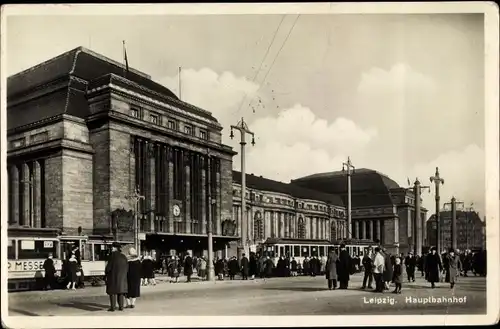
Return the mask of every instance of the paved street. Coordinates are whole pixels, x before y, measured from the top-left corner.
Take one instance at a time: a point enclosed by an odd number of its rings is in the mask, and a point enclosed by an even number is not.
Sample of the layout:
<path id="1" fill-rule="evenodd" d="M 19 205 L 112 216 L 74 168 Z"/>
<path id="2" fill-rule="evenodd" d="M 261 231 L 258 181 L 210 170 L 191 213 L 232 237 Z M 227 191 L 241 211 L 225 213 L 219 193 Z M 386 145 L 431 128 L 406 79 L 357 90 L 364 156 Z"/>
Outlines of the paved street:
<path id="1" fill-rule="evenodd" d="M 450 290 L 448 284 L 442 283 L 435 289 L 430 289 L 429 284 L 419 277 L 415 283 L 405 283 L 401 296 L 390 293 L 378 294 L 360 289 L 362 276 L 359 274 L 351 277 L 349 290 L 338 290 L 330 291 L 326 289 L 326 280 L 322 277 L 275 278 L 266 280 L 244 281 L 228 281 L 212 283 L 200 282 L 170 284 L 164 278 L 157 286 L 143 287 L 135 309 L 127 309 L 123 312 L 107 313 L 108 301 L 104 287 L 90 287 L 78 291 L 25 292 L 9 294 L 9 315 L 47 316 L 66 315 L 77 316 L 114 315 L 236 315 L 312 315 L 395 314 L 399 315 L 412 314 L 480 314 L 486 312 L 486 279 L 481 277 L 461 278 L 454 291 Z M 431 297 L 466 297 L 465 302 L 448 304 L 444 303 L 411 303 L 407 301 L 408 297 L 422 298 Z M 381 300 L 370 300 L 375 297 L 384 297 L 386 304 Z"/>

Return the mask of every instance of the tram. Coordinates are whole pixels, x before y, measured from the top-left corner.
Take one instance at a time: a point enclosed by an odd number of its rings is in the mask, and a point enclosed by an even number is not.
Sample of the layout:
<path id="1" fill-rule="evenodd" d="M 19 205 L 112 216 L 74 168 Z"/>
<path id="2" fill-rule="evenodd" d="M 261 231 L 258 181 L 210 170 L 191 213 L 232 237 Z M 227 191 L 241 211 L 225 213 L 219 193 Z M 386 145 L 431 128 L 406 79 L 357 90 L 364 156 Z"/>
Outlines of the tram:
<path id="1" fill-rule="evenodd" d="M 297 262 L 301 264 L 305 258 L 315 256 L 320 258 L 327 257 L 330 250 L 335 250 L 338 254 L 340 250 L 340 242 L 336 242 L 332 243 L 327 240 L 291 239 L 283 238 L 278 239 L 274 238 L 268 238 L 265 242 L 260 244 L 257 248 L 257 252 L 262 255 L 267 255 L 272 258 L 287 257 L 293 257 Z M 363 254 L 367 252 L 370 245 L 371 241 L 353 241 L 350 243 L 345 243 L 346 249 L 351 256 Z"/>
<path id="2" fill-rule="evenodd" d="M 113 240 L 101 237 L 83 236 L 70 236 L 42 237 L 25 236 L 21 237 L 8 237 L 8 291 L 29 290 L 37 289 L 41 287 L 45 273 L 43 265 L 50 252 L 53 256 L 53 259 L 58 277 L 64 277 L 63 263 L 68 257 L 71 250 L 74 246 L 78 246 L 80 251 L 81 265 L 85 281 L 89 281 L 92 284 L 97 284 L 104 280 L 106 261 L 107 257 L 110 253 Z M 123 245 L 128 244 L 128 242 L 118 242 Z M 76 275 L 81 276 L 80 271 Z"/>

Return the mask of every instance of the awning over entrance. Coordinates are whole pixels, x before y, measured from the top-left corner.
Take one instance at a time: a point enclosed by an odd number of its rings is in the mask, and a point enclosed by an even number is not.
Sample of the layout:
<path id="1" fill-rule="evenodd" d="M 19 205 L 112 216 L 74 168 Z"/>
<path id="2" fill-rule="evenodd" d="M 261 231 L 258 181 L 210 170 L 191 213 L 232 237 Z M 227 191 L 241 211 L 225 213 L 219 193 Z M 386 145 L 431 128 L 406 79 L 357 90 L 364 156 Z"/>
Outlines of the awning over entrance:
<path id="1" fill-rule="evenodd" d="M 142 246 L 147 249 L 168 252 L 171 250 L 175 250 L 179 252 L 190 250 L 197 251 L 208 250 L 208 237 L 205 235 L 183 234 L 161 233 L 146 233 L 146 240 L 142 242 Z M 231 241 L 235 241 L 240 238 L 237 236 L 213 236 L 213 251 L 223 250 Z"/>

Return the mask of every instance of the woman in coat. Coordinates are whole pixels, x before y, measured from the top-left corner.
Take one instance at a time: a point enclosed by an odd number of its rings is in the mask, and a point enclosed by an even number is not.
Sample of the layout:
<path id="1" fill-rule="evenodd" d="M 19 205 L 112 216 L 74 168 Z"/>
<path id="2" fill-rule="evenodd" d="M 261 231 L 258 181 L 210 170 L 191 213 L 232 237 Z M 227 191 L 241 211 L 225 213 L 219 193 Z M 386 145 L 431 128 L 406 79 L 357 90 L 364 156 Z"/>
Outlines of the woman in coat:
<path id="1" fill-rule="evenodd" d="M 142 276 L 144 285 L 153 284 L 153 285 L 156 283 L 154 279 L 154 266 L 153 261 L 150 255 L 146 255 L 143 260 L 142 263 Z"/>
<path id="2" fill-rule="evenodd" d="M 77 281 L 77 277 L 78 263 L 74 253 L 72 254 L 68 261 L 68 279 L 69 281 L 67 285 L 67 289 L 69 289 L 76 290 L 75 285 Z"/>
<path id="3" fill-rule="evenodd" d="M 384 269 L 383 278 L 385 285 L 385 290 L 388 290 L 393 278 L 393 267 L 390 254 L 386 252 L 384 255 Z"/>
<path id="4" fill-rule="evenodd" d="M 337 254 L 333 251 L 332 250 L 329 254 L 328 258 L 325 265 L 325 271 L 326 277 L 328 284 L 328 290 L 332 290 L 336 289 L 337 281 L 337 264 L 338 258 Z"/>
<path id="5" fill-rule="evenodd" d="M 453 249 L 450 249 L 449 253 L 448 254 L 446 273 L 449 278 L 450 286 L 451 289 L 453 289 L 460 272 L 462 271 L 462 264 L 459 256 L 455 254 Z"/>
<path id="6" fill-rule="evenodd" d="M 134 248 L 130 248 L 128 253 L 129 253 L 128 263 L 127 284 L 128 291 L 126 295 L 127 299 L 127 308 L 135 308 L 135 304 L 136 298 L 140 297 L 141 275 L 141 270 L 142 266 L 136 250 Z"/>
<path id="7" fill-rule="evenodd" d="M 442 270 L 442 265 L 440 257 L 436 252 L 436 248 L 432 248 L 431 253 L 426 256 L 425 265 L 425 269 L 426 273 L 427 281 L 431 283 L 431 287 L 435 289 L 435 283 L 439 281 L 440 277 L 440 273 Z"/>

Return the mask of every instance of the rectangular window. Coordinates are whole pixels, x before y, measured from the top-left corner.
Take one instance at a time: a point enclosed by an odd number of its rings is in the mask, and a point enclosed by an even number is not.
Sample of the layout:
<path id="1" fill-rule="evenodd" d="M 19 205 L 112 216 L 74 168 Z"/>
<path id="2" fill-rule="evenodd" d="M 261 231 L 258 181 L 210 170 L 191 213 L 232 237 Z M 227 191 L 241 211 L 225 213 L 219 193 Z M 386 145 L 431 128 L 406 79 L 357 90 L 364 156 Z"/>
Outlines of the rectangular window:
<path id="1" fill-rule="evenodd" d="M 293 246 L 293 253 L 294 257 L 299 257 L 300 255 L 300 246 L 296 245 L 297 246 Z"/>
<path id="2" fill-rule="evenodd" d="M 207 137 L 207 132 L 203 130 L 200 130 L 200 138 L 205 140 L 209 139 Z"/>
<path id="3" fill-rule="evenodd" d="M 140 118 L 141 116 L 140 114 L 141 112 L 139 108 L 132 107 L 130 110 L 131 112 L 131 116 L 136 118 Z"/>
<path id="4" fill-rule="evenodd" d="M 7 255 L 9 260 L 14 260 L 15 258 L 16 242 L 17 241 L 13 239 L 9 239 L 8 242 L 8 255 Z"/>
<path id="5" fill-rule="evenodd" d="M 150 116 L 150 122 L 157 125 L 160 124 L 159 115 L 157 114 L 151 113 Z"/>
<path id="6" fill-rule="evenodd" d="M 54 258 L 57 258 L 57 251 L 58 243 L 57 241 L 43 240 L 19 240 L 18 249 L 18 259 L 43 259 L 47 257 L 49 253 L 53 254 Z"/>
<path id="7" fill-rule="evenodd" d="M 184 128 L 184 133 L 190 135 L 192 135 L 193 131 L 192 127 L 187 125 L 185 125 Z"/>
<path id="8" fill-rule="evenodd" d="M 177 125 L 175 120 L 168 120 L 168 128 L 173 130 L 177 130 Z"/>

